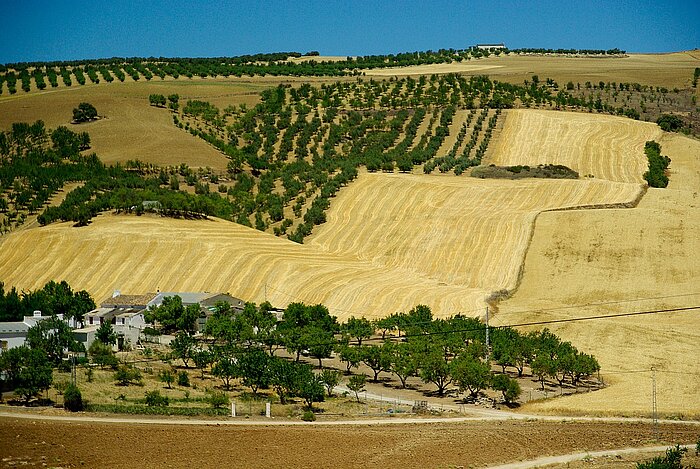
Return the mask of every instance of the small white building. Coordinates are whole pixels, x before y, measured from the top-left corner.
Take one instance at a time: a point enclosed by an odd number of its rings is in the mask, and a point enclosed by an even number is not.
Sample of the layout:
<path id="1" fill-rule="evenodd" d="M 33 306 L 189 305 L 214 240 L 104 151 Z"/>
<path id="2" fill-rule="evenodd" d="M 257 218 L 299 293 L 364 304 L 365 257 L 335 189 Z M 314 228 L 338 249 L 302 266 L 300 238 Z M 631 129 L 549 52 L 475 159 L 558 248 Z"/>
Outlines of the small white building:
<path id="1" fill-rule="evenodd" d="M 77 341 L 83 343 L 87 350 L 96 338 L 96 330 L 104 323 L 110 323 L 117 337 L 117 342 L 114 347 L 118 350 L 122 350 L 128 346 L 135 346 L 139 341 L 143 330 L 147 325 L 144 316 L 144 310 L 131 308 L 109 307 L 104 306 L 91 311 L 85 315 L 85 323 L 84 327 L 73 331 Z"/>
<path id="2" fill-rule="evenodd" d="M 51 316 L 42 316 L 41 311 L 34 311 L 32 316 L 24 316 L 22 321 L 4 322 L 0 322 L 0 350 L 6 350 L 24 345 L 26 340 L 28 330 L 33 327 L 41 321 Z M 72 319 L 68 322 L 70 327 L 74 327 L 75 323 Z M 58 313 L 57 318 L 63 320 L 63 315 Z"/>

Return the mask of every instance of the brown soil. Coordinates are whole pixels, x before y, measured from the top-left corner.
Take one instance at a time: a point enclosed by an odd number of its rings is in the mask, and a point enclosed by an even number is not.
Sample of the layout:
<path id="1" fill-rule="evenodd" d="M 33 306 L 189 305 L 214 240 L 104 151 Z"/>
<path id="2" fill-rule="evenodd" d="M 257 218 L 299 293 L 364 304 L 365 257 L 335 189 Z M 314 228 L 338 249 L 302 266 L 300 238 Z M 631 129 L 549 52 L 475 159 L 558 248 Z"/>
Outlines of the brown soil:
<path id="1" fill-rule="evenodd" d="M 286 427 L 236 427 L 221 425 L 183 426 L 175 429 L 170 425 L 146 425 L 118 423 L 69 422 L 3 418 L 0 422 L 3 436 L 0 440 L 1 467 L 13 467 L 21 465 L 40 465 L 52 467 L 109 467 L 113 468 L 152 467 L 248 467 L 428 467 L 481 466 L 530 459 L 540 456 L 648 444 L 652 431 L 647 423 L 516 422 L 509 421 L 365 426 L 358 425 Z M 661 425 L 661 440 L 666 443 L 691 442 L 697 439 L 698 427 L 687 425 Z"/>

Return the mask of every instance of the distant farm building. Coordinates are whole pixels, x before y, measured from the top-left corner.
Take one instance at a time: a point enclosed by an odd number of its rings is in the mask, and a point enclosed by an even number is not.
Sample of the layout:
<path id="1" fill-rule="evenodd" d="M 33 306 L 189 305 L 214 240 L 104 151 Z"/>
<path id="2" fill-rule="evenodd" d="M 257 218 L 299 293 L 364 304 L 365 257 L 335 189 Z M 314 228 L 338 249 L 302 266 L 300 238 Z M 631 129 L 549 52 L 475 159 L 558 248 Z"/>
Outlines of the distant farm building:
<path id="1" fill-rule="evenodd" d="M 497 49 L 505 49 L 506 47 L 504 43 L 495 43 L 493 44 L 479 44 L 475 45 L 476 49 L 484 50 Z"/>

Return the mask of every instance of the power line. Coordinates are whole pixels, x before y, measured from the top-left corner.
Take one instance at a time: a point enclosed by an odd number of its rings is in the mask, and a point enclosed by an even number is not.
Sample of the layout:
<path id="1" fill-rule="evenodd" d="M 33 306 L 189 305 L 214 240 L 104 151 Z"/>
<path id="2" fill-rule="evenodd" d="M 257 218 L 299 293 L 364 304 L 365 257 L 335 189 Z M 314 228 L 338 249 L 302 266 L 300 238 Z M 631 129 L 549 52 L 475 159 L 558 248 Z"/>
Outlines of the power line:
<path id="1" fill-rule="evenodd" d="M 307 300 L 298 296 L 285 292 L 274 287 L 268 284 L 265 284 L 267 289 L 273 290 L 289 298 L 303 302 L 307 301 Z M 353 310 L 348 310 L 340 308 L 334 307 L 328 307 L 329 310 L 331 310 L 362 316 L 365 314 L 359 311 Z M 457 314 L 483 312 L 484 308 L 477 308 L 461 312 Z"/>
<path id="2" fill-rule="evenodd" d="M 591 307 L 635 302 L 694 296 L 699 296 L 700 292 L 689 293 L 651 297 L 643 297 L 634 299 L 620 300 L 565 306 L 550 308 L 544 308 L 528 310 L 520 310 L 503 312 L 499 312 L 497 316 L 491 315 L 491 320 L 496 320 L 500 323 L 499 316 L 514 314 L 522 314 L 542 312 L 558 311 L 572 309 L 581 309 Z M 285 292 L 266 283 L 266 287 L 279 293 L 289 298 L 303 302 L 306 301 L 304 298 Z M 363 312 L 342 309 L 337 307 L 333 307 L 328 309 L 360 316 L 364 316 Z M 483 312 L 485 308 L 480 308 L 471 310 L 461 311 L 456 314 L 461 315 L 468 313 L 474 313 Z M 430 324 L 432 321 L 414 322 L 413 325 Z M 519 325 L 504 325 L 500 327 L 519 327 Z M 570 318 L 576 320 L 586 320 L 581 318 Z M 542 324 L 547 324 L 543 321 Z M 531 325 L 538 325 L 534 323 Z"/>
<path id="3" fill-rule="evenodd" d="M 520 314 L 539 312 L 557 311 L 569 309 L 584 308 L 595 306 L 602 306 L 616 304 L 665 299 L 692 296 L 696 296 L 700 295 L 699 291 L 694 293 L 690 293 L 652 297 L 643 297 L 634 299 L 620 300 L 574 305 L 549 308 L 543 308 L 528 310 L 517 310 L 502 312 L 499 311 L 499 315 Z"/>
<path id="4" fill-rule="evenodd" d="M 600 315 L 574 318 L 527 322 L 497 326 L 493 326 L 492 329 L 497 328 L 497 329 L 526 327 L 540 325 L 545 325 L 585 321 L 637 316 L 642 315 L 661 314 L 666 313 L 692 311 L 693 310 L 700 310 L 700 306 L 693 306 L 691 307 L 671 308 L 654 310 L 619 313 L 607 315 Z M 463 329 L 456 329 L 445 331 L 431 331 L 418 334 L 404 335 L 405 338 L 416 337 L 420 337 L 465 332 L 472 332 L 484 330 L 484 326 L 479 327 Z M 369 338 L 364 341 L 375 340 L 383 340 L 380 338 Z"/>

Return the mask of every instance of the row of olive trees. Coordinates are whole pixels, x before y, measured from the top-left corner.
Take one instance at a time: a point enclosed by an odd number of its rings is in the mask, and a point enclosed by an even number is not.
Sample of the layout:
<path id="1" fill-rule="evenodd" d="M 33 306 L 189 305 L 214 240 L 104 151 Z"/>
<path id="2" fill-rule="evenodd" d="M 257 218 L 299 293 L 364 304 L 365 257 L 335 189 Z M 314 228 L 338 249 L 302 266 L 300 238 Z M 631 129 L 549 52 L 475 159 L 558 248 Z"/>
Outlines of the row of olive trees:
<path id="1" fill-rule="evenodd" d="M 177 334 L 171 345 L 174 357 L 182 360 L 187 368 L 191 362 L 204 373 L 207 368 L 228 388 L 234 379 L 239 379 L 256 394 L 258 388 L 273 385 L 274 367 L 287 360 L 276 356 L 276 350 L 285 349 L 293 363 L 299 363 L 302 354 L 318 360 L 318 368 L 323 370 L 323 360 L 337 355 L 349 374 L 362 363 L 372 370 L 374 382 L 378 380 L 381 373 L 394 373 L 405 388 L 409 377 L 419 377 L 423 382 L 435 384 L 438 395 L 444 395 L 452 384 L 472 397 L 488 387 L 501 391 L 507 402 L 516 400 L 521 390 L 516 380 L 508 376 L 506 369 L 512 366 L 521 377 L 527 365 L 544 386 L 546 378 L 555 379 L 562 386 L 567 379 L 573 386 L 599 370 L 599 365 L 593 356 L 582 353 L 547 330 L 522 334 L 510 328 L 497 328 L 492 331 L 492 352 L 485 347 L 485 326 L 477 319 L 458 316 L 446 320 L 434 319 L 429 307 L 419 306 L 407 313 L 397 314 L 375 321 L 355 317 L 340 325 L 323 305 L 310 306 L 299 303 L 291 303 L 285 311 L 281 321 L 277 322 L 269 304 L 255 305 L 249 302 L 242 313 L 238 314 L 225 304 L 217 304 L 216 311 L 206 324 L 203 341 L 193 338 L 193 326 L 177 327 L 178 319 L 164 317 L 164 329 Z M 492 373 L 491 363 L 502 366 L 502 373 Z M 183 318 L 187 309 L 179 308 Z"/>

